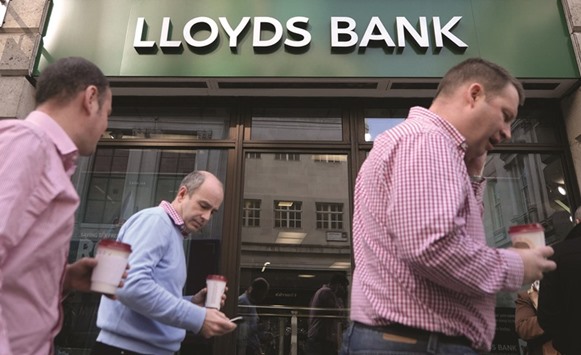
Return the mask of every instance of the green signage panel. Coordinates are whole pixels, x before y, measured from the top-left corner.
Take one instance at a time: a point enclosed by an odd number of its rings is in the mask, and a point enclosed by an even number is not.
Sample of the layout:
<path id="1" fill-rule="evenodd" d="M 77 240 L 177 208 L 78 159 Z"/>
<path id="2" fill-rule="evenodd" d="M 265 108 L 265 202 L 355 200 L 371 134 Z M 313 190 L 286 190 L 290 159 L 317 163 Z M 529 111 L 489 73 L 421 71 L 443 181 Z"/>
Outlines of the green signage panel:
<path id="1" fill-rule="evenodd" d="M 242 0 L 236 1 L 214 0 L 98 0 L 53 0 L 36 72 L 56 58 L 68 56 L 82 56 L 97 63 L 108 76 L 177 77 L 441 77 L 450 66 L 466 58 L 475 56 L 487 58 L 504 66 L 519 78 L 578 78 L 579 73 L 563 13 L 559 0 L 319 0 Z"/>

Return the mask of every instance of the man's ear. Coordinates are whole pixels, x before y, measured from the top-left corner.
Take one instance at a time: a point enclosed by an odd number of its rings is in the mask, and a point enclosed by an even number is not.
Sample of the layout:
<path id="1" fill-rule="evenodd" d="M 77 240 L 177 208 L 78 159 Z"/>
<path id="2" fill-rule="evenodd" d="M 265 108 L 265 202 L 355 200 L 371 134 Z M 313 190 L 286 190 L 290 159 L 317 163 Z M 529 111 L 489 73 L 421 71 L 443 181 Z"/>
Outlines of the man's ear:
<path id="1" fill-rule="evenodd" d="M 181 185 L 178 191 L 177 196 L 178 201 L 179 201 L 183 200 L 188 193 L 188 191 L 186 187 Z"/>
<path id="2" fill-rule="evenodd" d="M 87 111 L 88 115 L 92 113 L 94 109 L 97 110 L 99 109 L 99 96 L 98 89 L 93 85 L 89 85 L 83 92 L 83 108 Z"/>
<path id="3" fill-rule="evenodd" d="M 481 84 L 477 83 L 474 83 L 468 86 L 468 99 L 471 105 L 474 105 L 479 99 L 483 98 L 484 94 L 484 90 Z"/>

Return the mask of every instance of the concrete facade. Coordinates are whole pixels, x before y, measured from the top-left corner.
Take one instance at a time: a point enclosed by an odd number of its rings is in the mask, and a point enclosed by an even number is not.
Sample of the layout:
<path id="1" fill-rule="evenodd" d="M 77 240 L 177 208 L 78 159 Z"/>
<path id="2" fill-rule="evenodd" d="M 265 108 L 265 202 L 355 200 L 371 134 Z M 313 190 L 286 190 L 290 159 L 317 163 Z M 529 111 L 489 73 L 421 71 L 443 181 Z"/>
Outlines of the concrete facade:
<path id="1" fill-rule="evenodd" d="M 32 72 L 36 55 L 42 37 L 42 33 L 50 2 L 45 0 L 14 0 L 9 3 L 5 18 L 0 31 L 0 118 L 22 118 L 34 108 L 34 88 L 27 79 Z"/>

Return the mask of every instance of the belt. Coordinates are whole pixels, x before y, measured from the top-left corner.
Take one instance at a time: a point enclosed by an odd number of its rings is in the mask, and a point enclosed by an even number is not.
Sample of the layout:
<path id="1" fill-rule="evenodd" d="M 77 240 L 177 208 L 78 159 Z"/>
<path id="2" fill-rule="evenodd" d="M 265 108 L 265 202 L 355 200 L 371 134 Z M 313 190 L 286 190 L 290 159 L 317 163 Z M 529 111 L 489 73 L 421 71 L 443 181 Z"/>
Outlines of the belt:
<path id="1" fill-rule="evenodd" d="M 96 342 L 93 348 L 91 355 L 145 355 L 140 353 L 139 353 L 112 346 L 101 342 Z"/>
<path id="2" fill-rule="evenodd" d="M 389 325 L 377 326 L 371 326 L 358 322 L 354 322 L 354 326 L 365 328 L 384 333 L 384 338 L 395 342 L 414 343 L 419 341 L 428 342 L 430 338 L 436 337 L 440 343 L 444 343 L 461 345 L 469 347 L 472 347 L 472 343 L 465 336 L 450 336 L 440 333 L 409 327 L 401 324 L 395 323 Z"/>

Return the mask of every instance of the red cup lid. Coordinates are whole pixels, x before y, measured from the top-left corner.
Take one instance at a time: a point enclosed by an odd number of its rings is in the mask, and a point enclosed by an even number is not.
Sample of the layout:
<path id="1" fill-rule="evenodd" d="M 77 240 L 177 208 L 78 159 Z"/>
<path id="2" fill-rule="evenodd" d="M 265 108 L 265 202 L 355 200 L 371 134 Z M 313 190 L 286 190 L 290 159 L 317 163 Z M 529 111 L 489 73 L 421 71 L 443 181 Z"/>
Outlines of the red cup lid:
<path id="1" fill-rule="evenodd" d="M 509 235 L 510 234 L 517 233 L 523 233 L 538 232 L 543 231 L 544 233 L 544 229 L 543 226 L 539 223 L 533 223 L 531 224 L 526 224 L 510 226 L 508 230 Z"/>
<path id="2" fill-rule="evenodd" d="M 207 280 L 215 280 L 227 282 L 227 278 L 225 276 L 221 275 L 208 275 L 207 278 Z"/>
<path id="3" fill-rule="evenodd" d="M 104 239 L 100 240 L 98 245 L 104 247 L 121 251 L 131 253 L 132 249 L 131 250 L 131 245 L 126 243 L 121 242 L 111 239 Z"/>

